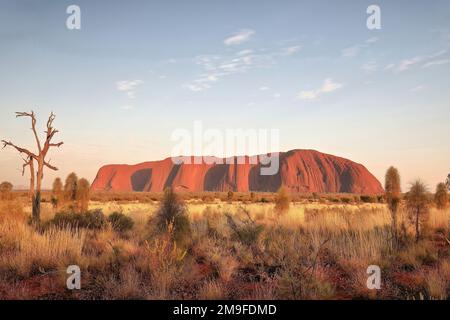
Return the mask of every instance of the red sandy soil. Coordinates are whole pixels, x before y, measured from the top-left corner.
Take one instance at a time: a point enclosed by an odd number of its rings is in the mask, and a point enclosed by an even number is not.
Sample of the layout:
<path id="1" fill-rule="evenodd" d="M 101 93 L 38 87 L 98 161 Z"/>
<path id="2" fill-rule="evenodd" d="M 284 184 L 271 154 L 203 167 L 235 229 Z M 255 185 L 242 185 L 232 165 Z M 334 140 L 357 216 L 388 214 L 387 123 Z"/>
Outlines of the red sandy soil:
<path id="1" fill-rule="evenodd" d="M 135 165 L 106 165 L 100 169 L 92 186 L 92 190 L 113 191 L 132 191 L 161 192 L 167 187 L 171 187 L 177 191 L 201 192 L 206 191 L 230 191 L 245 192 L 249 191 L 274 192 L 282 185 L 294 192 L 378 194 L 383 192 L 380 182 L 362 165 L 346 159 L 312 150 L 293 150 L 280 153 L 280 164 L 278 173 L 270 176 L 260 175 L 261 163 L 250 164 L 249 157 L 245 157 L 245 164 L 236 164 L 236 157 L 232 158 L 231 163 L 216 164 L 208 164 L 203 161 L 199 164 L 176 164 L 169 158 L 159 161 L 146 162 Z"/>

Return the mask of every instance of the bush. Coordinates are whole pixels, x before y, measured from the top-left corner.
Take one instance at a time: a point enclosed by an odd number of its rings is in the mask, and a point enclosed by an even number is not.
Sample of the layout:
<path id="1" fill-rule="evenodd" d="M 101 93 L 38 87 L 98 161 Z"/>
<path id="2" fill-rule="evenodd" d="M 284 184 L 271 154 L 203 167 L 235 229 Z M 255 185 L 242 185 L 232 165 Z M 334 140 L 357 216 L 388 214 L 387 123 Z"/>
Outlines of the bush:
<path id="1" fill-rule="evenodd" d="M 0 185 L 0 199 L 3 200 L 9 200 L 12 198 L 12 194 L 11 194 L 13 187 L 13 185 L 9 182 L 2 182 Z"/>
<path id="2" fill-rule="evenodd" d="M 434 200 L 437 208 L 440 209 L 445 209 L 448 205 L 448 198 L 447 185 L 446 187 L 445 183 L 439 183 L 436 188 L 436 191 Z"/>
<path id="3" fill-rule="evenodd" d="M 228 191 L 227 194 L 227 199 L 228 201 L 232 201 L 234 196 L 234 195 L 233 191 Z"/>
<path id="4" fill-rule="evenodd" d="M 77 213 L 72 211 L 66 212 L 59 212 L 55 214 L 54 218 L 49 221 L 49 225 L 54 225 L 60 227 L 65 227 L 95 229 L 100 229 L 104 227 L 106 223 L 106 219 L 101 210 L 93 210 L 82 213 Z"/>
<path id="5" fill-rule="evenodd" d="M 270 202 L 267 198 L 263 197 L 261 197 L 260 202 L 263 203 L 269 203 Z"/>
<path id="6" fill-rule="evenodd" d="M 284 213 L 288 211 L 289 210 L 290 202 L 290 196 L 288 191 L 286 187 L 281 187 L 278 191 L 276 196 L 275 203 L 275 210 L 279 213 Z"/>
<path id="7" fill-rule="evenodd" d="M 349 197 L 342 197 L 341 200 L 342 203 L 348 204 L 352 202 L 352 199 Z"/>
<path id="8" fill-rule="evenodd" d="M 78 206 L 80 211 L 83 212 L 88 210 L 89 201 L 90 197 L 90 184 L 86 179 L 82 178 L 83 179 L 78 180 L 77 187 L 76 195 L 76 199 L 78 202 Z"/>
<path id="9" fill-rule="evenodd" d="M 374 203 L 378 202 L 378 201 L 377 197 L 368 195 L 361 195 L 360 198 L 362 202 L 367 203 Z"/>
<path id="10" fill-rule="evenodd" d="M 123 214 L 124 213 L 114 212 L 108 218 L 108 220 L 111 224 L 114 230 L 118 231 L 119 232 L 125 232 L 132 229 L 134 225 L 134 221 L 129 217 Z"/>
<path id="11" fill-rule="evenodd" d="M 191 234 L 190 222 L 187 216 L 187 208 L 183 200 L 179 198 L 177 194 L 170 188 L 165 189 L 163 198 L 161 202 L 160 207 L 156 213 L 156 224 L 160 232 L 167 232 L 173 226 L 173 240 L 180 244 L 186 243 Z"/>

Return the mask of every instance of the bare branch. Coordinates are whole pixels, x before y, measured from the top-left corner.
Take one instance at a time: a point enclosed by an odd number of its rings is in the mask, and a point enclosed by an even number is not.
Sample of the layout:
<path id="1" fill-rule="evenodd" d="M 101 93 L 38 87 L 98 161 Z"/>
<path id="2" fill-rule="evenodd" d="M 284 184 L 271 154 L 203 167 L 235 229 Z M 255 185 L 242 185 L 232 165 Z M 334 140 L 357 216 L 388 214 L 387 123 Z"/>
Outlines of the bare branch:
<path id="1" fill-rule="evenodd" d="M 58 143 L 50 143 L 49 146 L 52 147 L 59 147 L 64 144 L 64 142 L 60 142 Z"/>
<path id="2" fill-rule="evenodd" d="M 23 153 L 37 160 L 38 157 L 33 153 L 28 150 L 17 146 L 12 143 L 13 142 L 3 140 L 1 141 L 3 144 L 3 149 L 7 147 L 8 146 L 10 146 L 16 149 L 18 152 Z"/>
<path id="3" fill-rule="evenodd" d="M 24 162 L 22 170 L 22 176 L 24 176 L 26 166 L 30 166 L 30 168 L 33 168 L 33 162 L 32 164 L 33 159 L 32 157 L 28 157 L 28 159 L 22 157 L 22 158 Z"/>
<path id="4" fill-rule="evenodd" d="M 48 162 L 44 161 L 44 165 L 50 169 L 56 171 L 58 171 L 58 168 L 52 165 Z"/>
<path id="5" fill-rule="evenodd" d="M 45 131 L 47 136 L 46 139 L 43 150 L 42 151 L 42 155 L 45 157 L 50 147 L 59 147 L 64 144 L 62 143 L 64 142 L 55 143 L 51 143 L 51 141 L 56 133 L 60 132 L 52 127 L 52 126 L 56 116 L 52 111 L 47 122 L 47 131 Z"/>
<path id="6" fill-rule="evenodd" d="M 37 134 L 36 127 L 36 119 L 35 115 L 33 111 L 30 112 L 32 113 L 24 112 L 16 112 L 16 117 L 30 117 L 32 122 L 32 127 L 31 129 L 33 132 L 36 142 L 39 152 L 41 152 L 41 144 L 39 138 Z"/>

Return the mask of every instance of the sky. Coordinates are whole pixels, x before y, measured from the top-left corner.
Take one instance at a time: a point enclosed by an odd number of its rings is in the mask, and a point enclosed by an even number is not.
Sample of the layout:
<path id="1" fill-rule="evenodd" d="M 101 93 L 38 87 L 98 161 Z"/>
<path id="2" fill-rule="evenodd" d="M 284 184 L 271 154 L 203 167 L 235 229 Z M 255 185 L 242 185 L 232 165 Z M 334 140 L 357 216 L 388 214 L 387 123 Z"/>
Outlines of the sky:
<path id="1" fill-rule="evenodd" d="M 35 148 L 29 120 L 15 118 L 14 112 L 35 110 L 42 135 L 48 115 L 52 110 L 56 115 L 54 126 L 61 132 L 54 139 L 65 143 L 59 150 L 52 149 L 48 157 L 60 171 L 45 173 L 44 186 L 49 187 L 56 176 L 64 177 L 72 171 L 92 182 L 100 166 L 111 163 L 132 164 L 169 157 L 174 146 L 171 136 L 174 131 L 181 128 L 192 130 L 194 122 L 200 120 L 205 128 L 222 130 L 243 128 L 279 130 L 279 150 L 284 151 L 295 149 L 312 149 L 350 159 L 364 165 L 383 183 L 385 170 L 393 164 L 400 170 L 403 190 L 416 178 L 421 178 L 432 189 L 450 173 L 450 2 L 445 0 L 427 1 L 326 1 L 210 0 L 120 1 L 82 0 L 62 1 L 0 0 L 0 139 L 11 140 L 18 145 Z M 8 148 L 0 151 L 0 181 L 10 181 L 18 188 L 26 186 L 28 178 L 21 175 L 22 161 L 18 153 Z M 68 5 L 78 5 L 81 11 L 81 30 L 69 30 L 66 25 Z M 368 5 L 377 4 L 381 11 L 381 29 L 369 30 L 366 23 Z"/>

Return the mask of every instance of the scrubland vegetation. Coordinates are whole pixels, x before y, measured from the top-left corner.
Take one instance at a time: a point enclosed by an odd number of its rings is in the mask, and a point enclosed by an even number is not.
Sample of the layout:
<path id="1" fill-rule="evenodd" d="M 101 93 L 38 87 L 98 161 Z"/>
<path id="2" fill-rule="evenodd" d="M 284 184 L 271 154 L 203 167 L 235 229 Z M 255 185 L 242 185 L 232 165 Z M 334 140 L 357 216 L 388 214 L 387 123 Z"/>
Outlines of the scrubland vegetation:
<path id="1" fill-rule="evenodd" d="M 44 192 L 40 226 L 30 223 L 31 205 L 26 193 L 8 191 L 0 201 L 0 298 L 7 299 L 448 299 L 450 295 L 450 212 L 442 194 L 435 196 L 422 190 L 420 184 L 407 195 L 399 195 L 393 187 L 390 196 L 328 195 L 289 195 L 285 189 L 276 194 L 236 193 L 176 194 L 168 190 L 163 194 L 149 194 L 93 193 L 87 203 L 86 182 L 72 176 L 64 187 L 60 180 L 52 192 Z M 369 265 L 379 265 L 382 271 L 382 290 L 369 290 L 366 285 L 368 276 L 366 270 Z M 67 290 L 66 285 L 68 265 L 79 265 L 82 271 L 81 290 Z M 395 229 L 392 221 L 395 206 Z M 398 203 L 392 203 L 398 196 Z"/>

